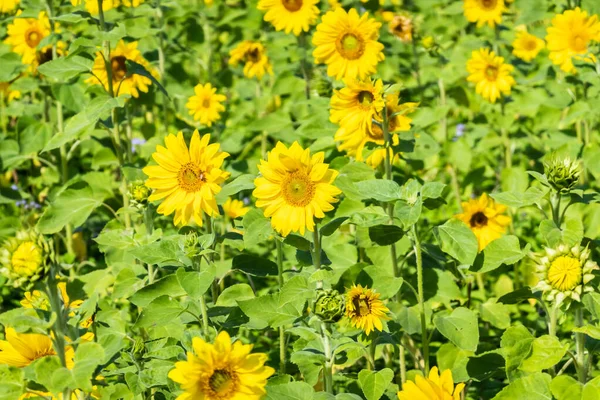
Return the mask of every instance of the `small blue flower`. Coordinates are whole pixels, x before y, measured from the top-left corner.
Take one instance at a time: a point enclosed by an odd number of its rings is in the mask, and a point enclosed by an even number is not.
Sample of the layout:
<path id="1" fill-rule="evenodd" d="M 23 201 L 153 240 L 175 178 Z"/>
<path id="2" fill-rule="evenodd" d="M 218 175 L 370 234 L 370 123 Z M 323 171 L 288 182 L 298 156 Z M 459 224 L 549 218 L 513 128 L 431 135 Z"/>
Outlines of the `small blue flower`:
<path id="1" fill-rule="evenodd" d="M 18 190 L 18 186 L 15 184 L 13 184 L 9 187 L 13 190 L 16 191 Z"/>
<path id="2" fill-rule="evenodd" d="M 465 124 L 460 123 L 458 124 L 457 124 L 454 137 L 452 139 L 453 141 L 457 141 L 458 139 L 464 135 L 466 126 Z"/>
<path id="3" fill-rule="evenodd" d="M 135 153 L 136 151 L 136 146 L 140 146 L 146 143 L 146 140 L 142 138 L 133 138 L 131 141 L 131 149 L 132 153 Z"/>

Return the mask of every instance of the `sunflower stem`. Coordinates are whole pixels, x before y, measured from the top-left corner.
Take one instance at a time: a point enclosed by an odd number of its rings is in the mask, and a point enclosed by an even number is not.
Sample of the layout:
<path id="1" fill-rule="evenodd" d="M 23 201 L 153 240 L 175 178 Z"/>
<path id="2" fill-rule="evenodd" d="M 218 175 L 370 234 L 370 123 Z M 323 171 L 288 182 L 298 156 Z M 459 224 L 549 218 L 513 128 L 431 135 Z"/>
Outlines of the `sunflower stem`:
<path id="1" fill-rule="evenodd" d="M 420 70 L 420 63 L 416 39 L 416 35 L 412 34 L 412 42 L 413 62 L 416 80 L 417 80 L 418 89 L 421 99 L 423 99 L 423 94 L 421 77 Z"/>
<path id="2" fill-rule="evenodd" d="M 165 37 L 166 35 L 164 31 L 166 26 L 163 11 L 160 5 L 160 1 L 156 0 L 155 7 L 157 14 L 157 18 L 160 32 L 158 36 L 159 41 L 158 52 L 159 70 L 161 81 L 164 87 L 165 81 L 165 53 L 164 49 Z M 168 105 L 167 101 L 168 99 L 165 93 L 163 91 L 162 96 L 163 105 L 162 103 L 163 113 L 163 121 L 165 133 L 168 133 Z"/>
<path id="3" fill-rule="evenodd" d="M 398 347 L 399 347 L 399 353 L 400 375 L 400 381 L 399 386 L 401 387 L 406 381 L 406 356 L 404 347 L 401 343 Z"/>
<path id="4" fill-rule="evenodd" d="M 313 234 L 313 250 L 311 254 L 312 256 L 312 260 L 316 270 L 321 269 L 321 245 L 320 240 L 319 231 L 316 221 L 315 223 Z M 317 284 L 317 289 L 323 289 L 323 281 L 318 279 Z"/>
<path id="5" fill-rule="evenodd" d="M 148 237 L 152 236 L 153 230 L 153 210 L 151 204 L 147 204 L 146 208 L 144 211 L 144 224 L 146 229 L 146 233 Z M 148 283 L 151 284 L 153 283 L 155 274 L 154 269 L 152 264 L 148 264 Z"/>
<path id="6" fill-rule="evenodd" d="M 304 81 L 305 81 L 305 96 L 308 101 L 310 98 L 310 77 L 308 71 L 308 66 L 307 57 L 308 49 L 307 44 L 306 35 L 303 31 L 298 37 L 298 42 L 299 46 L 302 50 L 302 58 L 300 62 L 301 69 Z"/>
<path id="7" fill-rule="evenodd" d="M 325 359 L 325 363 L 323 371 L 323 377 L 325 392 L 333 394 L 333 355 L 331 349 L 329 338 L 329 333 L 328 326 L 325 322 L 321 324 L 322 339 L 324 351 Z"/>
<path id="8" fill-rule="evenodd" d="M 580 332 L 575 333 L 576 349 L 576 356 L 578 367 L 577 369 L 579 381 L 583 384 L 585 384 L 587 379 L 587 366 L 585 358 L 585 334 Z M 575 312 L 575 320 L 577 327 L 583 326 L 583 311 L 580 306 Z"/>
<path id="9" fill-rule="evenodd" d="M 421 329 L 423 353 L 424 369 L 425 375 L 429 370 L 429 347 L 427 329 L 424 300 L 423 266 L 421 246 L 416 227 L 414 224 L 411 229 L 412 233 L 413 246 L 415 253 L 417 267 L 418 295 L 418 299 L 420 315 Z"/>
<path id="10" fill-rule="evenodd" d="M 282 325 L 279 329 L 279 347 L 280 367 L 279 371 L 280 375 L 284 375 L 286 368 L 286 343 L 285 330 Z M 283 252 L 281 240 L 275 239 L 277 256 L 278 276 L 278 280 L 280 291 L 282 290 L 284 285 L 283 264 Z"/>

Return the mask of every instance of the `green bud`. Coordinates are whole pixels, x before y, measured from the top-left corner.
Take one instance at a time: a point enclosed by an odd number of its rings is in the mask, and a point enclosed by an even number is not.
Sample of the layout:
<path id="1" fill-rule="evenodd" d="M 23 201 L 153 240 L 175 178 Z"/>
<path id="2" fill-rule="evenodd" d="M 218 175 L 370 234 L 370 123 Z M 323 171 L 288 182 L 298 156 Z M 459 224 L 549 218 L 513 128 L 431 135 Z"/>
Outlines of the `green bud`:
<path id="1" fill-rule="evenodd" d="M 544 171 L 550 185 L 558 192 L 566 193 L 573 189 L 579 180 L 581 173 L 581 168 L 578 160 L 573 160 L 568 157 L 563 157 L 556 155 L 550 156 L 550 160 L 544 163 Z"/>
<path id="2" fill-rule="evenodd" d="M 314 304 L 314 314 L 321 318 L 325 322 L 337 322 L 344 315 L 345 307 L 345 298 L 336 290 L 321 290 L 318 294 Z"/>
<path id="3" fill-rule="evenodd" d="M 17 232 L 16 236 L 5 241 L 0 249 L 0 273 L 5 276 L 12 286 L 28 290 L 47 273 L 54 255 L 52 243 L 43 236 L 34 230 Z"/>
<path id="4" fill-rule="evenodd" d="M 143 356 L 145 352 L 145 345 L 144 340 L 140 339 L 142 338 L 137 338 L 134 343 L 132 350 L 133 354 L 136 359 L 141 359 Z"/>
<path id="5" fill-rule="evenodd" d="M 138 207 L 143 207 L 147 204 L 148 198 L 150 195 L 150 189 L 145 185 L 143 181 L 133 181 L 129 186 L 129 194 L 131 201 L 132 205 Z"/>

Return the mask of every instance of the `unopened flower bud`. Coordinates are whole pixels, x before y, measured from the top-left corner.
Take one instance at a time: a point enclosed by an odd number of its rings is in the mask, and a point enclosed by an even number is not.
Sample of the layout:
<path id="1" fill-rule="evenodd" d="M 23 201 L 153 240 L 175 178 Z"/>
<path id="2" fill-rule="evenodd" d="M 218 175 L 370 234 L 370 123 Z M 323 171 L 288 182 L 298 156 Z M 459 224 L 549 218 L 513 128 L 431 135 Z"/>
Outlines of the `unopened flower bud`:
<path id="1" fill-rule="evenodd" d="M 336 290 L 321 290 L 315 300 L 313 312 L 325 322 L 336 322 L 344 315 L 345 307 L 345 298 Z"/>
<path id="2" fill-rule="evenodd" d="M 550 185 L 558 192 L 566 193 L 573 189 L 579 180 L 581 173 L 581 168 L 578 160 L 572 160 L 571 158 L 554 155 L 550 159 L 550 160 L 544 163 L 544 171 Z"/>

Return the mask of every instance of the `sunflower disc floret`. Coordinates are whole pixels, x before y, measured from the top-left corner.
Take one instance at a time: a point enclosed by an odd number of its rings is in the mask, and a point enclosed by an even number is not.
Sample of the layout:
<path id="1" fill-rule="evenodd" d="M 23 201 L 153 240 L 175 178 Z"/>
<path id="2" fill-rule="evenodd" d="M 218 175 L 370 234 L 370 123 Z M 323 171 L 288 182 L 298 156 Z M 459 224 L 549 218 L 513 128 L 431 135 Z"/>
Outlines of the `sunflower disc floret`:
<path id="1" fill-rule="evenodd" d="M 5 241 L 0 250 L 0 263 L 1 267 L 0 272 L 7 277 L 14 287 L 20 287 L 26 290 L 46 274 L 49 268 L 49 260 L 51 256 L 52 247 L 45 239 L 45 238 L 34 230 L 17 232 L 16 236 Z"/>

